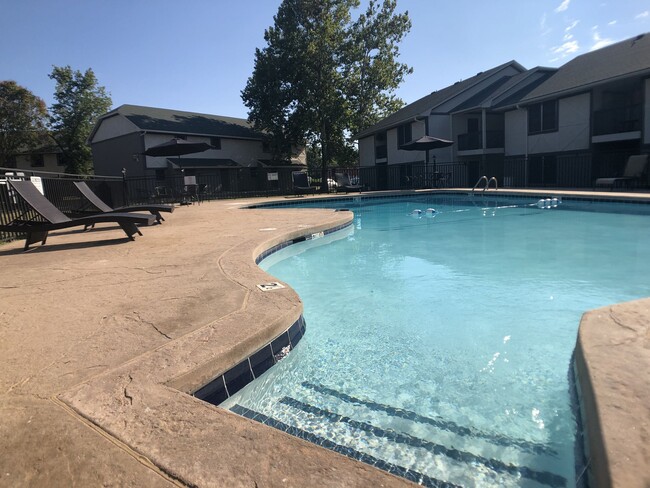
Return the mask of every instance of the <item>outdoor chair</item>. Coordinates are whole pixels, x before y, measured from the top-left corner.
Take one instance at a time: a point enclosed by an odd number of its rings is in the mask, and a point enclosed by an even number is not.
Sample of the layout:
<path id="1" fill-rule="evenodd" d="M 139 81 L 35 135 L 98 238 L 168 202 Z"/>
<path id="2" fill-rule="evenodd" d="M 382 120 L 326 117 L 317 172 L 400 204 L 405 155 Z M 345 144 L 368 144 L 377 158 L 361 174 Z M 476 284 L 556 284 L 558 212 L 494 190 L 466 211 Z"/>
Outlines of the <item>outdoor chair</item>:
<path id="1" fill-rule="evenodd" d="M 307 173 L 300 171 L 292 172 L 292 176 L 293 188 L 295 194 L 300 194 L 311 193 L 315 195 L 316 187 L 310 186 Z"/>
<path id="2" fill-rule="evenodd" d="M 153 193 L 152 198 L 155 202 L 163 203 L 173 200 L 174 196 L 172 192 L 168 187 L 164 186 L 156 186 Z"/>
<path id="3" fill-rule="evenodd" d="M 363 186 L 356 184 L 352 184 L 348 175 L 341 173 L 336 173 L 335 176 L 337 186 L 336 187 L 337 192 L 343 191 L 347 193 L 351 191 L 354 192 L 361 192 Z"/>
<path id="4" fill-rule="evenodd" d="M 144 212 L 149 212 L 155 216 L 157 222 L 160 223 L 165 220 L 160 213 L 163 212 L 167 212 L 171 213 L 174 209 L 174 205 L 156 204 L 147 204 L 127 206 L 112 208 L 100 199 L 88 186 L 85 182 L 74 182 L 75 187 L 78 189 L 88 204 L 95 208 L 101 212 L 106 213 L 143 211 Z M 81 211 L 86 210 L 83 207 Z"/>
<path id="5" fill-rule="evenodd" d="M 641 155 L 634 155 L 629 157 L 626 163 L 623 175 L 622 177 L 602 178 L 598 178 L 593 186 L 610 186 L 610 191 L 616 186 L 625 186 L 628 188 L 639 182 L 646 172 L 646 169 L 648 156 L 646 153 Z"/>
<path id="6" fill-rule="evenodd" d="M 46 241 L 49 231 L 79 226 L 87 227 L 102 222 L 116 222 L 132 241 L 136 233 L 142 235 L 136 225 L 153 225 L 156 216 L 150 214 L 118 213 L 101 213 L 74 219 L 70 219 L 58 209 L 35 187 L 31 181 L 8 181 L 9 185 L 21 198 L 28 208 L 22 213 L 6 224 L 0 225 L 0 231 L 26 234 L 26 241 L 24 251 L 28 250 L 30 245 L 40 241 L 43 246 Z M 25 219 L 26 214 L 33 215 Z"/>

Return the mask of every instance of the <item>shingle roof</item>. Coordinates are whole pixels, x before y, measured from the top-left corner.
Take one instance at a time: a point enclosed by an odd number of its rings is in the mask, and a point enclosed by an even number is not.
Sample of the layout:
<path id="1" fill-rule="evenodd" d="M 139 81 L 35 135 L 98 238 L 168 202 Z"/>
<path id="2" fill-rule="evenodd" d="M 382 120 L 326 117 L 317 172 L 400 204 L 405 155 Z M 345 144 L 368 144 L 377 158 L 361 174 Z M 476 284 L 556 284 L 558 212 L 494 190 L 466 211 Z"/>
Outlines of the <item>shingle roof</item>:
<path id="1" fill-rule="evenodd" d="M 125 117 L 142 130 L 179 134 L 203 135 L 251 139 L 263 139 L 264 135 L 254 130 L 249 122 L 245 119 L 159 108 L 130 105 L 123 105 L 107 113 L 104 117 L 119 114 Z"/>
<path id="2" fill-rule="evenodd" d="M 528 102 L 538 100 L 565 93 L 582 91 L 596 84 L 620 77 L 636 74 L 650 73 L 650 34 L 641 34 L 635 37 L 579 56 L 560 67 L 558 71 L 544 83 L 523 98 L 521 102 Z"/>
<path id="3" fill-rule="evenodd" d="M 423 115 L 453 97 L 459 94 L 492 75 L 510 65 L 514 65 L 521 69 L 524 69 L 513 60 L 503 64 L 464 80 L 434 92 L 406 106 L 356 135 L 355 138 L 359 139 L 379 131 L 394 127 L 414 118 Z"/>

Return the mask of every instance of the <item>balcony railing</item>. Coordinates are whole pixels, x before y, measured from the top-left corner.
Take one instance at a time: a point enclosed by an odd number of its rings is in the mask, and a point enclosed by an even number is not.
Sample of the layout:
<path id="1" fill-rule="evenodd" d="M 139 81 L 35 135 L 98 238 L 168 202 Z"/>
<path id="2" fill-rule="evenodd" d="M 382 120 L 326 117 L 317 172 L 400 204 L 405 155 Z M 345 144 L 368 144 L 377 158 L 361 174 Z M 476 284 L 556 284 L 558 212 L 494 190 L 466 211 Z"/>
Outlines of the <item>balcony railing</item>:
<path id="1" fill-rule="evenodd" d="M 594 121 L 593 136 L 611 134 L 637 131 L 641 130 L 641 104 L 624 107 L 594 111 Z"/>
<path id="2" fill-rule="evenodd" d="M 474 150 L 483 149 L 482 136 L 482 132 L 471 132 L 473 133 L 460 134 L 458 137 L 458 150 L 461 151 Z M 486 149 L 500 148 L 504 148 L 504 131 L 486 131 Z"/>

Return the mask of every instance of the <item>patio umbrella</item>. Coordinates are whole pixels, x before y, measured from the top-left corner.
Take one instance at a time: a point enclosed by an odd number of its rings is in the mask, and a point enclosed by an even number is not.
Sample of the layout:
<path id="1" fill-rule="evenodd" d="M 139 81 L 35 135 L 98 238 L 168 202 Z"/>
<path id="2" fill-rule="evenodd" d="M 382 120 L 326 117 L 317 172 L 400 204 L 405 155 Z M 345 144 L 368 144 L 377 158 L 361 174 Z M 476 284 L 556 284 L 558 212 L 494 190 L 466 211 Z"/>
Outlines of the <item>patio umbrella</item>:
<path id="1" fill-rule="evenodd" d="M 214 147 L 209 144 L 204 142 L 191 142 L 178 138 L 174 138 L 169 141 L 163 143 L 149 148 L 144 152 L 145 155 L 152 156 L 177 156 L 205 151 Z"/>
<path id="2" fill-rule="evenodd" d="M 426 135 L 420 138 L 409 142 L 399 147 L 403 150 L 416 151 L 425 151 L 447 147 L 453 144 L 453 141 L 446 140 L 438 138 L 431 136 Z"/>
<path id="3" fill-rule="evenodd" d="M 413 140 L 408 143 L 402 145 L 399 149 L 410 151 L 426 151 L 425 160 L 425 178 L 428 178 L 428 168 L 429 150 L 437 149 L 447 147 L 453 144 L 453 141 L 443 139 L 427 135 L 419 138 L 420 139 Z M 434 172 L 436 171 L 435 162 L 434 164 Z"/>

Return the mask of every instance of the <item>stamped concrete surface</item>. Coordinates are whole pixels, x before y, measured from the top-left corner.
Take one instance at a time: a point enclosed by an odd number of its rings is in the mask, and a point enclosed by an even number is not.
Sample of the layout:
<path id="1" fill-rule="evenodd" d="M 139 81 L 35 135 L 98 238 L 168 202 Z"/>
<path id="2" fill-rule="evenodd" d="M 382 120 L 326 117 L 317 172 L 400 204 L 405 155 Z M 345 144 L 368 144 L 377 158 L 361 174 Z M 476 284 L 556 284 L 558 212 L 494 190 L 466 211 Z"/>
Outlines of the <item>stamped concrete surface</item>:
<path id="1" fill-rule="evenodd" d="M 352 213 L 312 209 L 251 210 L 238 208 L 243 201 L 219 201 L 178 208 L 163 225 L 143 228 L 143 236 L 129 242 L 119 228 L 105 224 L 90 232 L 74 230 L 51 233 L 47 245 L 23 254 L 21 241 L 0 247 L 0 486 L 213 486 L 217 487 L 414 486 L 406 481 L 203 402 L 190 394 L 287 329 L 303 312 L 300 299 L 290 287 L 263 294 L 255 285 L 271 280 L 254 262 L 255 255 L 282 241 L 350 222 Z M 650 487 L 650 406 L 650 299 L 593 311 L 583 317 L 576 352 L 576 367 L 582 389 L 590 449 L 590 469 L 595 486 Z M 627 197 L 619 193 L 603 193 L 607 198 Z"/>
<path id="2" fill-rule="evenodd" d="M 129 242 L 118 227 L 105 224 L 88 233 L 77 230 L 50 233 L 47 244 L 24 254 L 20 240 L 0 247 L 0 486 L 376 486 L 412 486 L 408 482 L 198 400 L 191 393 L 288 328 L 303 312 L 300 299 L 290 287 L 264 294 L 255 287 L 271 278 L 255 265 L 254 257 L 276 243 L 351 221 L 352 213 L 310 209 L 249 210 L 237 208 L 243 202 L 219 201 L 178 208 L 163 224 L 141 229 L 144 235 Z"/>

